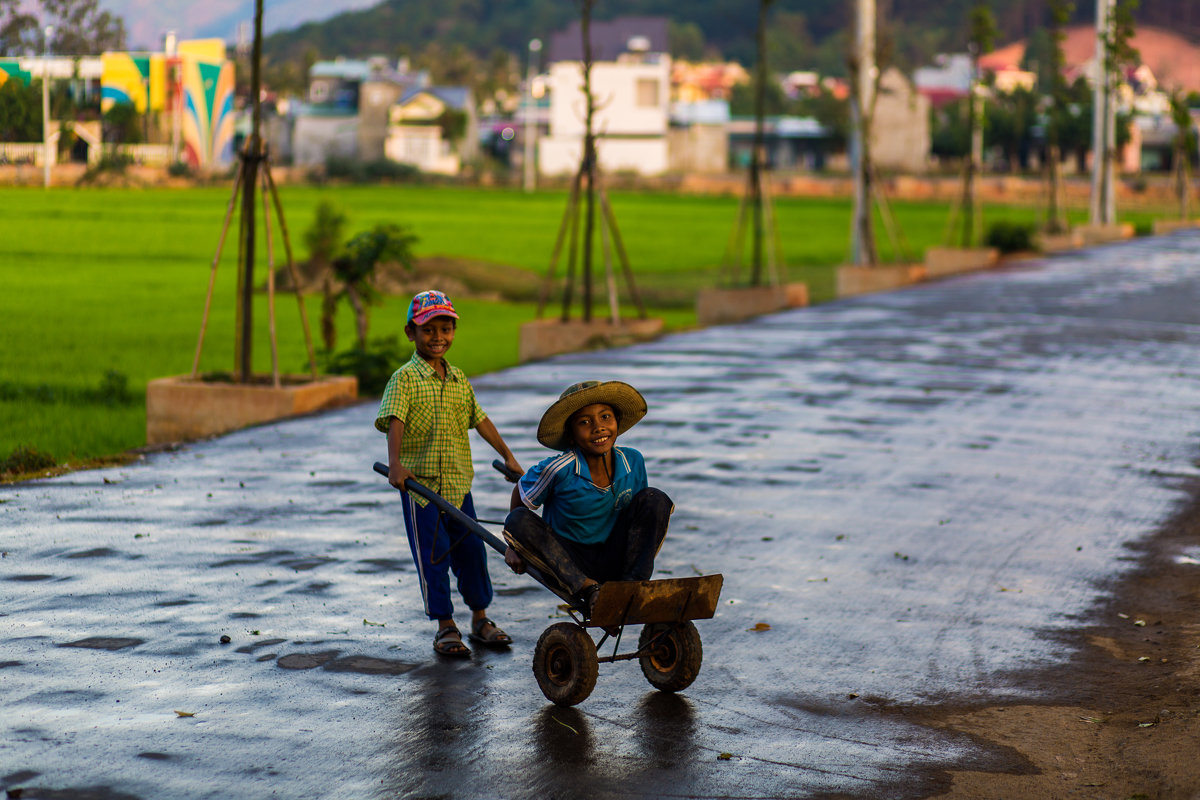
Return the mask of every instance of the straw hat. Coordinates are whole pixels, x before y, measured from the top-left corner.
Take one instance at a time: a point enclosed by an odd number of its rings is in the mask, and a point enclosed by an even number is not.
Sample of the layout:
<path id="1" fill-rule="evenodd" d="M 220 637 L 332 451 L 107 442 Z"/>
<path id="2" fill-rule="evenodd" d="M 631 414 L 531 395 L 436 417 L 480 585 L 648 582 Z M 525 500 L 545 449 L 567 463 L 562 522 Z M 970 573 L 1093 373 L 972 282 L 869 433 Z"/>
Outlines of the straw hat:
<path id="1" fill-rule="evenodd" d="M 623 434 L 644 417 L 647 412 L 646 399 L 633 387 L 621 381 L 584 381 L 567 387 L 556 402 L 551 405 L 542 416 L 537 432 L 537 440 L 550 449 L 567 450 L 571 448 L 572 442 L 566 431 L 567 421 L 575 412 L 587 406 L 598 403 L 607 404 L 613 408 L 618 418 L 618 435 Z"/>

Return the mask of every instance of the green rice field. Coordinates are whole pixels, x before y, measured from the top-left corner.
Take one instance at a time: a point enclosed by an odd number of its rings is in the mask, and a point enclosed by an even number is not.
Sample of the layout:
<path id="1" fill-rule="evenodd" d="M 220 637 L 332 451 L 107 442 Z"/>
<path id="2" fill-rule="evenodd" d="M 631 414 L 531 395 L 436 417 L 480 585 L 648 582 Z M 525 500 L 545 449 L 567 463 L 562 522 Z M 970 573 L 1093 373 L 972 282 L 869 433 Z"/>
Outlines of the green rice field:
<path id="1" fill-rule="evenodd" d="M 191 372 L 210 271 L 231 189 L 207 187 L 183 189 L 78 189 L 0 188 L 0 425 L 0 473 L 10 452 L 29 446 L 61 463 L 115 455 L 145 444 L 144 391 L 150 378 Z M 297 259 L 307 258 L 301 238 L 321 200 L 329 199 L 348 216 L 347 237 L 383 221 L 409 226 L 418 236 L 417 256 L 444 256 L 501 264 L 527 271 L 531 285 L 540 285 L 566 203 L 566 194 L 437 186 L 283 186 L 280 190 Z M 652 309 L 674 331 L 695 325 L 689 293 L 719 281 L 722 255 L 736 216 L 738 199 L 627 192 L 610 196 L 635 273 Z M 788 280 L 808 282 L 815 303 L 833 298 L 833 267 L 848 258 L 849 200 L 780 198 L 774 204 Z M 473 375 L 516 364 L 518 326 L 536 316 L 534 303 L 455 298 L 463 318 L 450 360 Z M 221 260 L 200 368 L 203 372 L 233 370 L 236 245 L 231 239 Z M 948 209 L 944 204 L 896 203 L 893 207 L 911 259 L 943 240 Z M 276 302 L 280 369 L 294 373 L 307 367 L 295 296 L 281 293 Z M 371 312 L 371 336 L 402 336 L 404 297 L 388 297 Z M 255 313 L 255 372 L 270 371 L 266 293 L 259 293 Z M 989 219 L 1035 220 L 1035 209 L 988 208 Z M 349 308 L 343 304 L 338 321 L 339 345 L 350 345 L 354 329 Z M 313 337 L 317 337 L 320 299 L 305 298 Z M 597 282 L 596 315 L 604 315 L 603 280 Z M 257 276 L 265 281 L 265 251 L 259 251 Z M 891 255 L 880 226 L 883 256 Z M 276 261 L 282 263 L 282 245 L 276 242 Z"/>

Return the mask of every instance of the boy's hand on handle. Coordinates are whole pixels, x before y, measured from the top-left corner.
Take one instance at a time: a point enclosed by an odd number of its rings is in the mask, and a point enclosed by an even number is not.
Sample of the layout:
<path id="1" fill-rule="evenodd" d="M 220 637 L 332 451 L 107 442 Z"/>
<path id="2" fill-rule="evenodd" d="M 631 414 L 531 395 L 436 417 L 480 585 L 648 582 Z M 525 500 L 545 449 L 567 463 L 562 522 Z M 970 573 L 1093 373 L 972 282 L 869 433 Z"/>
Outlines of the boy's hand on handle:
<path id="1" fill-rule="evenodd" d="M 524 473 L 524 470 L 514 456 L 510 455 L 505 461 L 505 466 L 507 471 L 506 478 L 510 483 L 516 483 Z"/>
<path id="2" fill-rule="evenodd" d="M 523 560 L 512 547 L 508 547 L 505 552 L 504 556 L 506 564 L 511 568 L 514 573 L 522 575 L 525 571 L 525 564 Z"/>
<path id="3" fill-rule="evenodd" d="M 405 480 L 412 479 L 415 481 L 416 477 L 412 471 L 402 465 L 397 461 L 389 462 L 388 473 L 388 479 L 390 484 L 394 487 L 403 491 L 407 491 L 405 484 Z"/>
<path id="4" fill-rule="evenodd" d="M 501 472 L 507 481 L 511 483 L 516 483 L 524 473 L 523 469 L 520 465 L 515 456 L 509 455 L 502 461 L 498 459 L 493 460 L 492 465 L 497 471 Z"/>

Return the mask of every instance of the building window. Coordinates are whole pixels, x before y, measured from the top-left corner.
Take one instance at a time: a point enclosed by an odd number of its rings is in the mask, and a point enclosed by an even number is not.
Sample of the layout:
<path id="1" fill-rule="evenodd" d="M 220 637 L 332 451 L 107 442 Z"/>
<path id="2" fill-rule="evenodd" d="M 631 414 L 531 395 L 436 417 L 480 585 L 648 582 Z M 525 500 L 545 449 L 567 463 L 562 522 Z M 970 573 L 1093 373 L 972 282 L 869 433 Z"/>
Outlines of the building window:
<path id="1" fill-rule="evenodd" d="M 636 105 L 641 108 L 655 108 L 659 106 L 659 91 L 660 85 L 658 80 L 649 78 L 639 78 L 636 82 Z"/>

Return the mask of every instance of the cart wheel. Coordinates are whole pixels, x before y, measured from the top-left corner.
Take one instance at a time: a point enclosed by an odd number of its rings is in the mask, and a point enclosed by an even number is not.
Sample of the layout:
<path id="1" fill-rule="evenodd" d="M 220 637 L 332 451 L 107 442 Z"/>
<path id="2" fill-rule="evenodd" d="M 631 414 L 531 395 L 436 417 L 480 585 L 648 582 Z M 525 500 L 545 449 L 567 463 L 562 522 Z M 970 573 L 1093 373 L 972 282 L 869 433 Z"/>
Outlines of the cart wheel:
<path id="1" fill-rule="evenodd" d="M 669 692 L 679 691 L 691 685 L 697 676 L 702 662 L 702 647 L 700 637 L 694 624 L 690 621 L 679 623 L 658 623 L 644 625 L 639 640 L 640 663 L 643 673 L 651 685 L 660 691 Z"/>
<path id="2" fill-rule="evenodd" d="M 572 623 L 556 623 L 545 630 L 539 639 L 535 648 L 533 663 L 533 672 L 540 688 L 547 699 L 560 706 L 572 706 L 581 702 L 589 696 L 595 685 L 598 672 L 598 664 L 595 644 L 584 628 Z"/>

